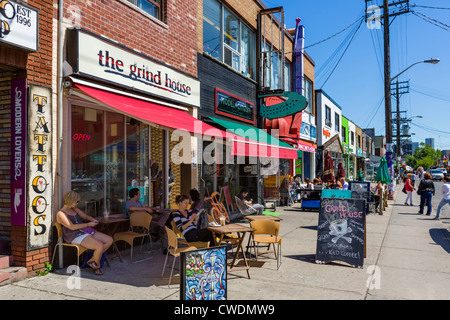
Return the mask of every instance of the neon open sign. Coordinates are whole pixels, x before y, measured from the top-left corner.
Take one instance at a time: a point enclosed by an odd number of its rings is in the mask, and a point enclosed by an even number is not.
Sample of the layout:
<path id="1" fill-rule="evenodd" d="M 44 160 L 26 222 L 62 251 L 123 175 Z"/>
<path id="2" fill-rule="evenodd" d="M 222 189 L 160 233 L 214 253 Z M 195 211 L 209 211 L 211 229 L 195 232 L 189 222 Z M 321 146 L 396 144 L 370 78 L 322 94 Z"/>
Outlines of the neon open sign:
<path id="1" fill-rule="evenodd" d="M 72 139 L 76 141 L 87 141 L 91 140 L 92 136 L 88 134 L 76 133 L 74 135 L 73 133 Z"/>

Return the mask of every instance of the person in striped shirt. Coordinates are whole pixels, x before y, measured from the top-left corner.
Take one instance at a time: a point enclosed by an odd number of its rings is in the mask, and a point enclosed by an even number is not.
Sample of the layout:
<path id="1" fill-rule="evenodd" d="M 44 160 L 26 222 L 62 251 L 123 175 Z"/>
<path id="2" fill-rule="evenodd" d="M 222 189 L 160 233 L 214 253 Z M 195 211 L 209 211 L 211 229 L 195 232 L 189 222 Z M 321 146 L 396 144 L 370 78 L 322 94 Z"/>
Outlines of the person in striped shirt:
<path id="1" fill-rule="evenodd" d="M 177 211 L 173 213 L 173 219 L 178 228 L 182 233 L 185 239 L 189 242 L 201 241 L 210 242 L 210 246 L 214 246 L 214 239 L 213 235 L 211 231 L 207 229 L 201 229 L 197 227 L 199 215 L 187 209 L 189 202 L 189 197 L 185 195 L 178 195 L 175 200 L 179 207 Z"/>

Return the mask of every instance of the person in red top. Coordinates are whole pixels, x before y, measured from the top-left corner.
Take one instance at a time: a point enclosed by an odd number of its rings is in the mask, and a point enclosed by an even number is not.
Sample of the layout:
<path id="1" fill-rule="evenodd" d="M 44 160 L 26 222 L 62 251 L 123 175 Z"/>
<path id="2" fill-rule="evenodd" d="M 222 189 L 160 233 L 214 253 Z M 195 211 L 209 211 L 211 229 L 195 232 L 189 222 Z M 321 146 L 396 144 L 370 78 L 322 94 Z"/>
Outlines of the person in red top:
<path id="1" fill-rule="evenodd" d="M 405 205 L 407 205 L 408 199 L 410 199 L 410 205 L 413 206 L 412 201 L 412 193 L 415 188 L 413 187 L 411 177 L 412 179 L 412 175 L 410 172 L 408 175 L 407 173 L 407 178 L 405 181 L 405 191 L 407 192 L 407 196 L 405 201 Z"/>

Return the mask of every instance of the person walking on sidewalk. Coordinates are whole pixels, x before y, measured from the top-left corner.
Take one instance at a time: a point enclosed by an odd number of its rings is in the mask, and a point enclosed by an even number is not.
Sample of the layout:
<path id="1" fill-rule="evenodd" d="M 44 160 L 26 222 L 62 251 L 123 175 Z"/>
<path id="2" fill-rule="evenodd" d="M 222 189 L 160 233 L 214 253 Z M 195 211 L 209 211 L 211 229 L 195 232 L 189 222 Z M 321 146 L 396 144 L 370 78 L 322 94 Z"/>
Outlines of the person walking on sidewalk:
<path id="1" fill-rule="evenodd" d="M 407 173 L 407 178 L 405 181 L 405 191 L 407 192 L 407 196 L 405 201 L 405 205 L 408 205 L 408 198 L 410 201 L 410 205 L 413 206 L 412 199 L 412 193 L 415 189 L 413 186 L 412 179 L 411 181 L 412 175 L 410 172 L 408 175 Z"/>
<path id="2" fill-rule="evenodd" d="M 424 208 L 425 204 L 426 204 L 428 208 L 426 216 L 431 214 L 432 206 L 432 202 L 431 204 L 432 197 L 435 193 L 435 189 L 433 181 L 431 180 L 432 178 L 430 173 L 426 172 L 424 175 L 424 180 L 421 181 L 417 192 L 421 197 L 420 209 L 419 214 L 423 214 L 424 212 Z"/>
<path id="3" fill-rule="evenodd" d="M 433 219 L 438 220 L 439 220 L 440 212 L 442 208 L 445 204 L 449 204 L 450 206 L 450 175 L 445 175 L 443 179 L 444 184 L 442 186 L 442 191 L 443 197 L 438 206 L 437 212 L 435 218 Z"/>

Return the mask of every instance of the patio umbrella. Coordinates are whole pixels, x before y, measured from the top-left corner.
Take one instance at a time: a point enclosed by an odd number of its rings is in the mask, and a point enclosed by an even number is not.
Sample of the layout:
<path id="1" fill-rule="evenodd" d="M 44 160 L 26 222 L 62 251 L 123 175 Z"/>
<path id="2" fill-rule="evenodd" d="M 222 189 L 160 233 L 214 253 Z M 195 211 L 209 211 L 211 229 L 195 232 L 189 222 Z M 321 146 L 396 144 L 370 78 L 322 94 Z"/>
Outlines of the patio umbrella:
<path id="1" fill-rule="evenodd" d="M 345 171 L 342 163 L 341 161 L 338 165 L 337 178 L 338 181 L 341 178 L 345 178 Z"/>
<path id="2" fill-rule="evenodd" d="M 325 182 L 334 182 L 335 175 L 334 174 L 334 164 L 330 154 L 330 151 L 327 151 L 324 161 L 324 169 L 322 177 L 322 181 Z"/>
<path id="3" fill-rule="evenodd" d="M 375 179 L 375 181 L 380 181 L 385 184 L 387 184 L 391 182 L 391 178 L 390 178 L 388 170 L 387 161 L 385 158 L 381 158 L 380 162 Z"/>

